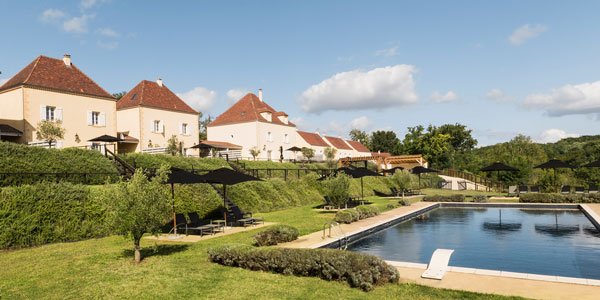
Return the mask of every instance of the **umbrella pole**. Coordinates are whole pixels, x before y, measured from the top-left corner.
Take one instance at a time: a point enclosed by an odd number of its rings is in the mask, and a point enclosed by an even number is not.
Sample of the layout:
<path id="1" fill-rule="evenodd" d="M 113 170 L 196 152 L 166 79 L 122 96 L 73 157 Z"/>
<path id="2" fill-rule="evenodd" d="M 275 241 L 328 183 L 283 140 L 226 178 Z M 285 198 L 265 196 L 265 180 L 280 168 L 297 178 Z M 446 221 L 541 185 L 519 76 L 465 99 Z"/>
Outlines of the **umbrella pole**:
<path id="1" fill-rule="evenodd" d="M 359 178 L 361 179 L 361 200 L 364 200 L 364 192 L 363 181 L 363 177 Z"/>
<path id="2" fill-rule="evenodd" d="M 226 196 L 226 186 L 227 185 L 223 184 L 223 191 L 224 207 L 224 216 L 225 226 L 227 223 L 227 213 Z"/>
<path id="3" fill-rule="evenodd" d="M 173 217 L 174 233 L 176 236 L 177 234 L 177 230 L 176 217 L 175 206 L 174 189 L 174 183 L 171 183 L 172 202 Z"/>

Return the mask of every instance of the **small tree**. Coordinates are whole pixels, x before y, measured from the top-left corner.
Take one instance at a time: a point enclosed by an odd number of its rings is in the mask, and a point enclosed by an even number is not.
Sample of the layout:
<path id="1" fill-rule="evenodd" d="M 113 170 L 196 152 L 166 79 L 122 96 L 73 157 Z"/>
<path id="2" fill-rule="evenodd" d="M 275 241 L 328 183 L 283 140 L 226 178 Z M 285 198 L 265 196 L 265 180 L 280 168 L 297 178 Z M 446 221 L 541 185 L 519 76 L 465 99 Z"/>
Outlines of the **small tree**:
<path id="1" fill-rule="evenodd" d="M 324 149 L 324 155 L 327 161 L 327 165 L 331 168 L 335 166 L 335 165 L 333 161 L 337 152 L 337 149 L 330 147 L 328 147 Z"/>
<path id="2" fill-rule="evenodd" d="M 337 176 L 323 181 L 323 185 L 325 193 L 325 195 L 329 197 L 331 204 L 339 208 L 347 204 L 349 198 L 350 176 L 343 174 L 338 174 Z"/>
<path id="3" fill-rule="evenodd" d="M 401 192 L 402 193 L 402 197 L 404 197 L 404 193 L 406 189 L 412 189 L 415 185 L 416 180 L 414 179 L 415 175 L 413 175 L 403 170 L 399 170 L 394 173 L 395 174 L 391 177 L 392 181 L 398 188 Z"/>
<path id="4" fill-rule="evenodd" d="M 55 121 L 47 120 L 42 120 L 37 124 L 36 133 L 36 138 L 39 140 L 43 140 L 47 142 L 50 149 L 52 143 L 64 138 L 65 130 L 62 126 L 62 122 L 59 120 Z"/>
<path id="5" fill-rule="evenodd" d="M 142 237 L 145 233 L 158 234 L 162 226 L 169 221 L 172 211 L 170 203 L 170 196 L 164 184 L 167 178 L 168 168 L 164 166 L 157 171 L 157 175 L 149 181 L 142 169 L 137 169 L 134 175 L 128 182 L 121 182 L 111 188 L 106 188 L 105 199 L 109 206 L 108 220 L 118 234 L 132 238 L 134 243 L 134 255 L 135 261 L 139 263 L 142 260 L 140 242 Z"/>
<path id="6" fill-rule="evenodd" d="M 314 149 L 306 147 L 302 147 L 301 150 L 302 155 L 310 162 L 313 157 L 314 157 L 315 153 Z"/>
<path id="7" fill-rule="evenodd" d="M 180 144 L 178 139 L 176 135 L 172 135 L 170 139 L 169 139 L 167 143 L 167 147 L 166 152 L 169 154 L 174 156 L 179 154 L 181 153 Z"/>
<path id="8" fill-rule="evenodd" d="M 250 154 L 252 155 L 254 160 L 256 161 L 256 159 L 259 155 L 261 152 L 257 147 L 253 147 L 253 148 L 249 150 Z"/>

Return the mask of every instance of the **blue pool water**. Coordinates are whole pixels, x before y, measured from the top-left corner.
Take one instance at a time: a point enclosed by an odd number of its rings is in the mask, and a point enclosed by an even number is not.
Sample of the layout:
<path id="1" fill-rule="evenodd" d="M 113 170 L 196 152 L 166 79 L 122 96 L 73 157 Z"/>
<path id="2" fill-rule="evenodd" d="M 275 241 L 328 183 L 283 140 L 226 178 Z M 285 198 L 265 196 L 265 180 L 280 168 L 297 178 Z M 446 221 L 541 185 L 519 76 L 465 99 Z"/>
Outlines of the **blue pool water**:
<path id="1" fill-rule="evenodd" d="M 508 208 L 439 208 L 425 214 L 425 218 L 409 220 L 375 233 L 350 245 L 349 250 L 367 253 L 389 260 L 424 263 L 428 263 L 434 250 L 440 248 L 455 249 L 450 261 L 451 266 L 573 277 L 600 279 L 600 234 L 583 213 L 577 210 L 539 210 Z"/>

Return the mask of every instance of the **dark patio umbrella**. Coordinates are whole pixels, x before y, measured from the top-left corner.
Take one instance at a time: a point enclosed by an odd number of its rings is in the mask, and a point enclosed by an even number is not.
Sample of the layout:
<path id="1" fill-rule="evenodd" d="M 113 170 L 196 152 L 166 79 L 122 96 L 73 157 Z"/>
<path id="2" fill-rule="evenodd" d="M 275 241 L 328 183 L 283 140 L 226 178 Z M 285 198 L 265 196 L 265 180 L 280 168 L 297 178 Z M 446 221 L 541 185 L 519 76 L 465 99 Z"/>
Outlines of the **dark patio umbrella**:
<path id="1" fill-rule="evenodd" d="M 416 166 L 411 169 L 411 171 L 413 174 L 417 174 L 419 179 L 419 189 L 421 186 L 421 174 L 426 173 L 435 173 L 440 172 L 437 170 L 428 168 L 421 166 Z"/>
<path id="2" fill-rule="evenodd" d="M 123 141 L 123 140 L 117 137 L 112 136 L 108 135 L 102 135 L 95 138 L 88 140 L 90 142 L 104 142 L 105 144 L 105 150 L 106 148 L 106 143 L 114 143 L 118 142 Z M 113 147 L 113 151 L 116 152 L 116 147 Z"/>
<path id="3" fill-rule="evenodd" d="M 376 172 L 370 170 L 366 168 L 357 168 L 341 167 L 343 168 L 337 168 L 336 173 L 343 173 L 352 177 L 353 178 L 360 178 L 361 180 L 361 199 L 364 199 L 364 188 L 363 177 L 370 176 L 382 176 Z"/>
<path id="4" fill-rule="evenodd" d="M 498 178 L 499 178 L 500 171 L 515 172 L 519 171 L 518 169 L 507 165 L 500 162 L 496 162 L 488 166 L 481 168 L 480 171 L 485 172 L 497 172 Z"/>
<path id="5" fill-rule="evenodd" d="M 288 151 L 292 151 L 294 154 L 294 159 L 295 161 L 297 156 L 296 154 L 297 152 L 302 150 L 302 149 L 296 146 L 294 146 L 285 150 Z"/>
<path id="6" fill-rule="evenodd" d="M 399 166 L 398 167 L 394 167 L 389 169 L 382 170 L 382 173 L 388 173 L 393 174 L 398 170 L 404 170 L 404 168 Z"/>
<path id="7" fill-rule="evenodd" d="M 204 182 L 201 176 L 178 168 L 171 168 L 170 173 L 167 179 L 166 183 L 170 184 L 171 186 L 172 201 L 174 233 L 177 234 L 176 214 L 175 209 L 175 201 L 174 188 L 174 184 L 189 184 L 204 183 Z"/>
<path id="8" fill-rule="evenodd" d="M 563 168 L 567 168 L 571 169 L 575 168 L 575 167 L 563 161 L 555 159 L 551 159 L 551 160 L 536 166 L 533 168 L 546 169 L 553 169 L 554 171 L 554 183 L 557 184 L 557 169 Z"/>
<path id="9" fill-rule="evenodd" d="M 215 184 L 223 184 L 223 190 L 224 206 L 227 210 L 226 200 L 227 202 L 226 189 L 226 185 L 233 185 L 244 182 L 251 181 L 261 181 L 260 179 L 231 169 L 225 168 L 221 168 L 209 172 L 203 175 L 200 175 L 202 182 L 206 183 Z M 224 217 L 226 223 L 226 214 L 225 212 Z"/>

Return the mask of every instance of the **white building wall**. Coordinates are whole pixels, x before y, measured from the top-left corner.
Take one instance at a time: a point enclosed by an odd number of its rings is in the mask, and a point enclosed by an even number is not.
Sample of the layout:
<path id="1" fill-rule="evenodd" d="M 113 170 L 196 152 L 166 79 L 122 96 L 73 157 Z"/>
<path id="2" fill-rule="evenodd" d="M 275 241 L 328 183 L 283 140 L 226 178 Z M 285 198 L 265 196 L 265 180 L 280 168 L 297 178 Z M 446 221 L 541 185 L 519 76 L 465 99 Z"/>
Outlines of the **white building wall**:
<path id="1" fill-rule="evenodd" d="M 207 127 L 207 139 L 210 141 L 216 141 L 227 142 L 241 146 L 242 146 L 241 154 L 243 158 L 247 158 L 251 157 L 249 150 L 254 147 L 258 147 L 258 127 L 257 122 L 249 122 L 245 123 L 241 123 L 218 126 L 211 126 Z"/>

